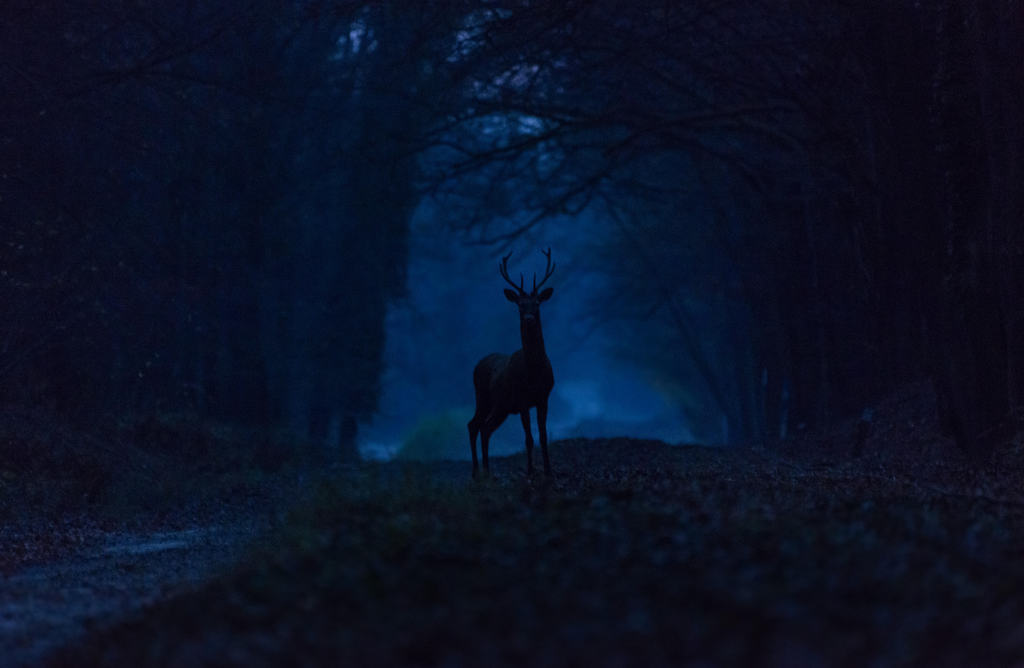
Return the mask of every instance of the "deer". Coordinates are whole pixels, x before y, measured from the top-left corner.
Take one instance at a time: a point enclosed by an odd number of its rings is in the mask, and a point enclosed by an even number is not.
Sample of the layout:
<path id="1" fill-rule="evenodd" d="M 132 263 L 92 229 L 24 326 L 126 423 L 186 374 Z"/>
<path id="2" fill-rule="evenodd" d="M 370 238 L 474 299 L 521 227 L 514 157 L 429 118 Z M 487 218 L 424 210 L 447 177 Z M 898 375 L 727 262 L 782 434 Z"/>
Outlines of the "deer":
<path id="1" fill-rule="evenodd" d="M 522 273 L 519 286 L 509 277 L 508 262 L 512 252 L 503 257 L 499 266 L 499 273 L 515 290 L 504 288 L 505 299 L 518 306 L 522 347 L 510 355 L 495 353 L 487 355 L 476 364 L 473 373 L 476 406 L 474 415 L 468 423 L 474 479 L 479 475 L 476 441 L 479 432 L 484 475 L 490 476 L 488 452 L 490 437 L 510 414 L 517 413 L 520 417 L 525 435 L 527 474 L 533 475 L 533 439 L 530 423 L 530 408 L 536 408 L 539 437 L 542 450 L 545 476 L 551 475 L 547 443 L 546 423 L 549 397 L 554 385 L 554 377 L 552 367 L 545 351 L 539 307 L 552 296 L 552 287 L 540 290 L 553 273 L 556 265 L 551 261 L 551 250 L 542 251 L 548 261 L 543 279 L 538 283 L 534 273 L 532 292 L 526 292 Z"/>

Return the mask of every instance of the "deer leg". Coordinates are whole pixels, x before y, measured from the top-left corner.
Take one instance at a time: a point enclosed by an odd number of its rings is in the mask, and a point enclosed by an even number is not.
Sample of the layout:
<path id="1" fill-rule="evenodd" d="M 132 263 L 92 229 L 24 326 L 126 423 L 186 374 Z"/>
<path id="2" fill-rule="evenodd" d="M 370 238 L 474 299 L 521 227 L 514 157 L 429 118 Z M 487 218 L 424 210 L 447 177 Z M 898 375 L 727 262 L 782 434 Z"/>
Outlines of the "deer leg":
<path id="1" fill-rule="evenodd" d="M 532 475 L 533 471 L 532 456 L 534 443 L 531 430 L 529 410 L 528 409 L 520 413 L 522 424 L 525 434 L 525 442 L 527 466 L 527 471 L 528 475 Z"/>
<path id="2" fill-rule="evenodd" d="M 546 426 L 546 422 L 548 407 L 546 399 L 537 405 L 537 415 L 539 436 L 543 457 L 545 475 L 551 475 L 548 453 L 548 442 Z"/>
<path id="3" fill-rule="evenodd" d="M 489 465 L 489 440 L 492 432 L 487 430 L 486 425 L 481 431 L 481 445 L 482 465 L 485 476 L 490 476 Z"/>
<path id="4" fill-rule="evenodd" d="M 482 462 L 485 475 L 489 475 L 489 441 L 492 434 L 503 422 L 508 414 L 503 415 L 492 413 L 484 420 L 480 429 Z"/>
<path id="5" fill-rule="evenodd" d="M 476 477 L 478 470 L 478 463 L 476 441 L 479 430 L 478 418 L 474 415 L 467 425 L 469 433 L 471 447 L 472 461 L 473 469 L 472 467 L 473 476 Z"/>

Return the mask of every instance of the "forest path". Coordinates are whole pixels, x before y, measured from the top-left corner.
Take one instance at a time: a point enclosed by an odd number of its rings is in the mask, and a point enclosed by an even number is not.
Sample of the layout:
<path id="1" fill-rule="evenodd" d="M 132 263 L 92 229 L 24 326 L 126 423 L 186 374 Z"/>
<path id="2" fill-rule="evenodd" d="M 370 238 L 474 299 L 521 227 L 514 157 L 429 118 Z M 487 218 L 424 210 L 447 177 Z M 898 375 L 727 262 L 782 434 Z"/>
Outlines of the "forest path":
<path id="1" fill-rule="evenodd" d="M 226 567 L 232 565 L 262 530 L 262 523 L 255 520 L 247 523 L 203 526 L 172 530 L 102 532 L 80 550 L 49 562 L 24 567 L 0 578 L 0 664 L 13 667 L 35 665 L 51 651 L 93 631 L 119 622 L 151 604 L 197 587 Z"/>

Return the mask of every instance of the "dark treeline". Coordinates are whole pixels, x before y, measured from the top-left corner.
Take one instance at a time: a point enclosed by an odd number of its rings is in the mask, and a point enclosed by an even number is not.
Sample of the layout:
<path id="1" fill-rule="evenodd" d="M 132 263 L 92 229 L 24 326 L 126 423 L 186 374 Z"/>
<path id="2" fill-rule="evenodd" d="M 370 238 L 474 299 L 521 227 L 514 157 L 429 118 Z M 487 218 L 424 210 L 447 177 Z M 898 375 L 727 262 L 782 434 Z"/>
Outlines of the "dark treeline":
<path id="1" fill-rule="evenodd" d="M 393 8 L 338 4 L 319 10 L 306 2 L 28 3 L 4 8 L 2 137 L 3 277 L 0 391 L 8 401 L 41 404 L 76 418 L 176 411 L 244 424 L 288 428 L 306 437 L 351 443 L 356 421 L 374 409 L 386 302 L 403 289 L 406 223 L 414 204 L 414 156 L 396 142 L 396 130 L 417 124 L 416 111 L 399 99 L 416 85 L 417 69 L 401 67 L 416 18 Z M 395 42 L 371 37 L 384 27 Z"/>
<path id="2" fill-rule="evenodd" d="M 699 434 L 733 441 L 772 440 L 801 424 L 816 428 L 860 411 L 898 383 L 927 376 L 934 381 L 944 422 L 965 449 L 984 449 L 987 435 L 1024 406 L 1024 173 L 1024 6 L 1018 1 L 945 0 L 641 3 L 511 0 L 507 2 L 325 2 L 21 3 L 6 7 L 0 45 L 0 225 L 0 396 L 78 417 L 184 411 L 217 419 L 291 429 L 311 438 L 350 444 L 355 424 L 375 409 L 386 304 L 402 292 L 408 221 L 425 196 L 446 214 L 443 223 L 477 243 L 500 247 L 549 220 L 604 221 L 615 231 L 593 254 L 611 289 L 595 298 L 594 310 L 621 334 L 624 351 L 673 388 Z"/>

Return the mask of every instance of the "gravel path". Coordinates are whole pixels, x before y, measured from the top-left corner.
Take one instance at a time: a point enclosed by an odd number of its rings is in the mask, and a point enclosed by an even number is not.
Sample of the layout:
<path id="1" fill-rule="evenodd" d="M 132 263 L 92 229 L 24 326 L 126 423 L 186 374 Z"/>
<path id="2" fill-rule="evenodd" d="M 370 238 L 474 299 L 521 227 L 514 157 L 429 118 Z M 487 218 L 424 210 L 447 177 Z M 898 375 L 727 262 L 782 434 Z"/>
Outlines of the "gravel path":
<path id="1" fill-rule="evenodd" d="M 40 663 L 50 651 L 129 616 L 152 603 L 198 586 L 235 561 L 258 534 L 260 527 L 254 522 L 248 525 L 212 526 L 157 532 L 113 532 L 105 534 L 80 552 L 52 562 L 23 568 L 0 578 L 0 665 L 15 668 Z"/>

